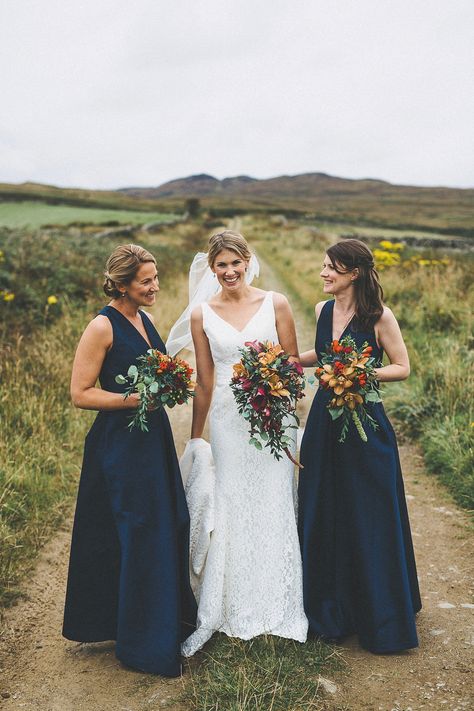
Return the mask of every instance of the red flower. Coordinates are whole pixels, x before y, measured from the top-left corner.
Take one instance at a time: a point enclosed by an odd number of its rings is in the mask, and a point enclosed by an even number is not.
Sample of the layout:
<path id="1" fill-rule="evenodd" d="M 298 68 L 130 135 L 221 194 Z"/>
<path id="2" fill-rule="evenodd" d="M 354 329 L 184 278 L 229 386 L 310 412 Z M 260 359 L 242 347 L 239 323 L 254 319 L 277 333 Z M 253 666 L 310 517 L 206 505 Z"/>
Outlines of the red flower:
<path id="1" fill-rule="evenodd" d="M 303 368 L 299 362 L 297 361 L 293 361 L 292 364 L 294 368 L 300 376 L 301 375 L 303 374 Z"/>
<path id="2" fill-rule="evenodd" d="M 256 395 L 251 401 L 251 405 L 254 410 L 256 411 L 260 411 L 266 407 L 267 403 L 267 401 L 265 397 L 261 395 Z"/>

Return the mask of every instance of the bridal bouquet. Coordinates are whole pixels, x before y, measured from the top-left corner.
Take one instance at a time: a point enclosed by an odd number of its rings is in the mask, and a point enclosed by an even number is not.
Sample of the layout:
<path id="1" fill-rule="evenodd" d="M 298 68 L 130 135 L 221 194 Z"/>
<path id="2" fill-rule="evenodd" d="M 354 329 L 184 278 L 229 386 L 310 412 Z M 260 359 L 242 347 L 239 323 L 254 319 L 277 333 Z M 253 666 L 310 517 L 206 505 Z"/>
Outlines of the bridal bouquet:
<path id="1" fill-rule="evenodd" d="M 246 343 L 239 350 L 242 356 L 241 361 L 233 366 L 233 376 L 230 384 L 239 412 L 249 423 L 250 444 L 262 451 L 263 446 L 268 447 L 276 459 L 281 459 L 281 452 L 285 453 L 291 461 L 301 467 L 293 458 L 288 448 L 293 440 L 285 434 L 286 428 L 297 428 L 299 421 L 295 413 L 297 400 L 303 397 L 304 380 L 302 368 L 298 362 L 291 362 L 279 343 L 251 341 Z M 282 424 L 288 416 L 292 417 L 296 424 Z"/>
<path id="2" fill-rule="evenodd" d="M 322 388 L 326 390 L 332 390 L 333 396 L 328 405 L 329 412 L 333 420 L 342 418 L 342 426 L 339 441 L 344 443 L 351 420 L 353 422 L 361 439 L 367 443 L 367 436 L 362 423 L 364 423 L 376 430 L 378 426 L 365 407 L 365 403 L 375 403 L 381 401 L 375 373 L 375 359 L 371 356 L 372 348 L 365 342 L 361 348 L 357 348 L 355 341 L 350 336 L 346 336 L 340 340 L 334 340 L 328 347 L 326 352 L 322 357 L 315 374 Z"/>
<path id="3" fill-rule="evenodd" d="M 171 408 L 178 404 L 184 404 L 193 396 L 194 382 L 190 381 L 193 370 L 187 362 L 179 358 L 170 356 L 155 349 L 149 349 L 146 354 L 137 357 L 137 363 L 130 366 L 126 376 L 117 375 L 115 381 L 119 384 L 129 384 L 124 393 L 125 399 L 135 392 L 140 393 L 140 403 L 128 426 L 131 430 L 136 426 L 142 431 L 148 431 L 147 422 L 147 414 L 149 409 L 154 409 L 166 405 Z"/>

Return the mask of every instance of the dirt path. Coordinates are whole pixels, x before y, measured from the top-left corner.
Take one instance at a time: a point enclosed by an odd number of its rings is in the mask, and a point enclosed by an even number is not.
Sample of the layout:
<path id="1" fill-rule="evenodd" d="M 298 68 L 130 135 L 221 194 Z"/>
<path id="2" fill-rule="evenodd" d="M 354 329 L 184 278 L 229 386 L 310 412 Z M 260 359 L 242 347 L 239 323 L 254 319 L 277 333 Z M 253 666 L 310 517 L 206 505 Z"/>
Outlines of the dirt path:
<path id="1" fill-rule="evenodd" d="M 436 481 L 423 472 L 422 459 L 415 447 L 403 444 L 401 452 L 424 607 L 418 618 L 420 650 L 392 656 L 375 656 L 363 651 L 351 640 L 341 648 L 348 665 L 347 672 L 331 677 L 336 692 L 327 694 L 327 710 L 404 711 L 426 709 L 454 711 L 468 709 L 474 695 L 472 664 L 474 655 L 473 580 L 474 540 L 465 514 L 459 511 Z M 31 580 L 25 586 L 26 599 L 7 612 L 3 620 L 0 642 L 0 709 L 7 711 L 151 711 L 164 708 L 185 711 L 175 700 L 181 691 L 181 680 L 167 680 L 126 669 L 115 659 L 113 643 L 83 645 L 61 639 L 61 626 L 71 527 L 69 520 L 43 551 Z M 190 408 L 184 407 L 170 412 L 178 451 L 181 452 L 189 432 Z M 313 335 L 310 326 L 296 313 L 301 349 L 310 349 Z M 278 281 L 267 266 L 263 266 L 261 285 L 278 289 Z M 308 394 L 306 410 L 311 402 Z"/>

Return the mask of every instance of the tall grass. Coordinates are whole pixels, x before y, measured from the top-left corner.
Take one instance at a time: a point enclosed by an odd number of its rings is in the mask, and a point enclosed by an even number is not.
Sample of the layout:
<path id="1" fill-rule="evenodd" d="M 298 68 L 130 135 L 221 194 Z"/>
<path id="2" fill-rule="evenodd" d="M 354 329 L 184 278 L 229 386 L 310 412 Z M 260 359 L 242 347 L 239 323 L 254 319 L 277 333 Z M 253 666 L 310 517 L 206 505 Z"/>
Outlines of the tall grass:
<path id="1" fill-rule="evenodd" d="M 383 272 L 388 304 L 393 304 L 407 342 L 412 366 L 412 374 L 409 380 L 390 389 L 387 402 L 389 408 L 404 425 L 408 434 L 420 440 L 428 469 L 439 475 L 460 505 L 474 510 L 474 343 L 472 335 L 472 312 L 474 291 L 472 279 L 472 260 L 464 256 L 451 259 L 450 264 L 444 268 L 422 268 L 410 270 L 395 268 Z"/>
<path id="2" fill-rule="evenodd" d="M 46 332 L 38 332 L 31 338 L 16 335 L 12 342 L 2 345 L 0 364 L 0 378 L 2 385 L 2 413 L 0 425 L 0 554 L 0 604 L 8 604 L 19 594 L 18 584 L 34 555 L 60 520 L 75 488 L 84 434 L 91 419 L 70 407 L 68 387 L 71 360 L 85 314 L 83 310 L 73 318 L 69 311 Z"/>

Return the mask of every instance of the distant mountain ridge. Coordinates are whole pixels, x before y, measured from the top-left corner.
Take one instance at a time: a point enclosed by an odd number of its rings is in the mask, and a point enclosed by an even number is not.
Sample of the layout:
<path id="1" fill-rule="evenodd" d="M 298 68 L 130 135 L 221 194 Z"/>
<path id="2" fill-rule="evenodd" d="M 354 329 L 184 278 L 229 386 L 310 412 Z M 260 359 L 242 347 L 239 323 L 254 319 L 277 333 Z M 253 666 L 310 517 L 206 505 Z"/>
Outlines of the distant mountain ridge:
<path id="1" fill-rule="evenodd" d="M 386 181 L 372 178 L 360 179 L 341 178 L 318 172 L 290 176 L 284 175 L 268 179 L 257 179 L 244 175 L 226 178 L 221 180 L 204 173 L 173 180 L 152 188 L 125 187 L 119 191 L 122 195 L 148 201 L 155 200 L 175 204 L 192 197 L 199 199 L 203 207 L 223 215 L 239 212 L 266 211 L 298 215 L 313 215 L 315 219 L 376 226 L 394 226 L 405 229 L 437 230 L 441 232 L 473 237 L 474 233 L 474 189 L 394 185 Z"/>
<path id="2" fill-rule="evenodd" d="M 249 212 L 283 213 L 289 216 L 346 224 L 430 231 L 474 238 L 474 189 L 396 185 L 380 179 L 352 179 L 336 177 L 319 171 L 296 175 L 283 175 L 267 179 L 257 179 L 244 174 L 219 180 L 210 174 L 202 173 L 169 181 L 155 187 L 127 187 L 113 191 L 60 188 L 33 183 L 25 183 L 20 185 L 0 184 L 0 201 L 38 200 L 53 204 L 57 203 L 148 211 L 183 212 L 187 198 L 198 198 L 203 209 L 211 214 L 224 217 Z"/>
<path id="3" fill-rule="evenodd" d="M 356 184 L 373 185 L 391 185 L 385 181 L 374 179 L 348 179 L 331 176 L 325 173 L 317 172 L 294 175 L 284 175 L 266 179 L 259 179 L 244 175 L 229 177 L 220 180 L 209 174 L 203 173 L 172 180 L 156 187 L 124 187 L 119 192 L 138 197 L 150 199 L 157 199 L 165 197 L 195 197 L 227 194 L 236 196 L 240 194 L 250 195 L 255 194 L 286 194 L 293 193 L 295 197 L 301 195 L 310 196 L 314 191 L 322 188 L 333 190 Z"/>

